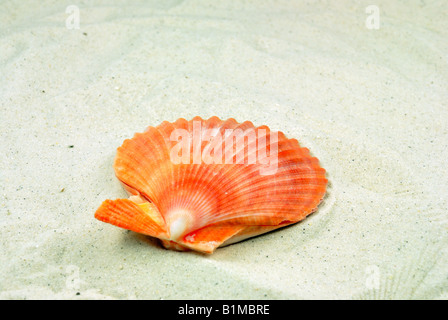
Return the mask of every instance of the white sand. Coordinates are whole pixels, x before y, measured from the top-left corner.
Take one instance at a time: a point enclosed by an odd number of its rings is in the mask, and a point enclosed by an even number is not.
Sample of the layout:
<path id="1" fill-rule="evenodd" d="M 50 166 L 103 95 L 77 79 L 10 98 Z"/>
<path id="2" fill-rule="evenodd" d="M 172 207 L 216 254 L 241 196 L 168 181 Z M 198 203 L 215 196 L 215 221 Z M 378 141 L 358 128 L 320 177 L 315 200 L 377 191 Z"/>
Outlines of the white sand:
<path id="1" fill-rule="evenodd" d="M 368 1 L 294 1 L 195 1 L 133 1 L 132 7 L 122 0 L 111 6 L 107 1 L 72 2 L 80 9 L 80 29 L 68 29 L 65 1 L 15 1 L 0 3 L 0 186 L 0 299 L 60 298 L 177 299 L 232 298 L 236 299 L 367 298 L 448 298 L 448 175 L 446 163 L 448 156 L 448 8 L 447 1 L 374 1 L 380 10 L 380 29 L 366 28 Z M 211 256 L 163 250 L 155 240 L 96 221 L 92 215 L 103 200 L 125 196 L 111 168 L 116 149 L 124 139 L 159 122 L 198 115 L 247 120 L 282 131 L 307 146 L 327 170 L 331 186 L 321 209 L 302 223 L 221 249 Z"/>

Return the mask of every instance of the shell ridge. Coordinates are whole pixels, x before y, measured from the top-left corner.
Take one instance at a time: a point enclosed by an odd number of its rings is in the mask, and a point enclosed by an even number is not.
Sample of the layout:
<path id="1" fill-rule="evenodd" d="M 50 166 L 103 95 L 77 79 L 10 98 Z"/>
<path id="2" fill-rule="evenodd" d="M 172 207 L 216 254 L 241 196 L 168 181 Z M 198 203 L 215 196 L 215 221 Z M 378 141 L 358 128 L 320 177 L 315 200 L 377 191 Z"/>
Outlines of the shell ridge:
<path id="1" fill-rule="evenodd" d="M 164 226 L 156 222 L 151 215 L 147 213 L 138 205 L 127 199 L 119 199 L 115 200 L 107 200 L 102 203 L 95 213 L 95 218 L 101 221 L 109 223 L 130 230 L 152 236 L 159 237 L 165 235 L 165 230 Z M 149 207 L 148 210 L 153 210 L 154 208 Z"/>
<path id="2" fill-rule="evenodd" d="M 200 164 L 196 164 L 195 167 L 195 183 L 193 186 L 193 190 L 198 190 L 203 182 L 207 178 L 209 171 L 209 167 Z M 210 122 L 210 120 L 205 121 L 201 118 L 200 137 L 200 141 L 191 141 L 194 143 L 200 143 L 200 151 L 201 155 L 200 160 L 201 164 L 202 164 L 202 156 L 205 148 L 205 144 L 203 143 L 204 135 L 203 131 L 207 131 L 208 129 L 212 128 L 214 124 L 212 117 Z M 193 196 L 193 202 L 202 202 L 206 200 L 202 197 L 200 192 L 196 192 Z M 198 216 L 203 216 L 202 212 L 197 212 Z M 211 143 L 208 140 L 206 143 L 207 144 Z M 202 128 L 205 127 L 205 130 Z"/>

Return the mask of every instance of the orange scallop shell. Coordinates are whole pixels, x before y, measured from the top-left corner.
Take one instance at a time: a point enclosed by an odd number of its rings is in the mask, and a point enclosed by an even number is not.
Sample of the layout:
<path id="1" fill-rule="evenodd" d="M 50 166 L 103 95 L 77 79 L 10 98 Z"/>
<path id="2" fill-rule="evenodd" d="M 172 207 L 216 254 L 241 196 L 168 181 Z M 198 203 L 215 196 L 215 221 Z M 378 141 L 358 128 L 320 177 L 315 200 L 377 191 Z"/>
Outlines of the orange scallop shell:
<path id="1" fill-rule="evenodd" d="M 224 121 L 216 117 L 205 120 L 197 116 L 193 120 L 178 119 L 174 124 L 166 121 L 156 127 L 149 127 L 144 133 L 136 133 L 132 139 L 127 139 L 118 149 L 114 164 L 116 176 L 130 195 L 129 199 L 105 200 L 94 214 L 97 219 L 117 226 L 160 239 L 166 248 L 177 250 L 194 250 L 210 254 L 218 247 L 240 241 L 299 221 L 316 210 L 326 191 L 327 180 L 317 158 L 310 156 L 308 149 L 301 147 L 296 139 L 287 139 L 283 133 L 270 131 L 266 126 L 256 127 L 250 122 L 239 123 L 232 119 Z M 247 136 L 231 137 L 226 132 L 250 132 L 256 132 L 255 139 L 250 140 Z M 212 156 L 206 162 L 204 155 Z"/>

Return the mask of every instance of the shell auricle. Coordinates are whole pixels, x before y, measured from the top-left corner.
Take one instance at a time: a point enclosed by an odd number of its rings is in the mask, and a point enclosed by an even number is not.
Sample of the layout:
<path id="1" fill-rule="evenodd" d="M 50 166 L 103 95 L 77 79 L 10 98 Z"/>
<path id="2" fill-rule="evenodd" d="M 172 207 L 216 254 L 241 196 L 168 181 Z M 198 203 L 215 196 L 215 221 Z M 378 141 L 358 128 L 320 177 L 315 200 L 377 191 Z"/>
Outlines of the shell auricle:
<path id="1" fill-rule="evenodd" d="M 113 166 L 117 177 L 129 195 L 128 199 L 105 200 L 94 214 L 97 219 L 119 227 L 160 239 L 165 248 L 177 250 L 193 250 L 211 254 L 216 248 L 230 244 L 301 221 L 316 210 L 326 191 L 327 180 L 317 158 L 311 156 L 308 149 L 300 146 L 296 139 L 289 139 L 281 132 L 272 131 L 266 126 L 255 127 L 250 121 L 239 123 L 235 119 L 222 120 L 216 117 L 205 120 L 197 116 L 191 120 L 179 119 L 173 123 L 166 121 L 156 127 L 148 127 L 144 133 L 136 133 L 132 139 L 127 139 L 118 150 Z"/>

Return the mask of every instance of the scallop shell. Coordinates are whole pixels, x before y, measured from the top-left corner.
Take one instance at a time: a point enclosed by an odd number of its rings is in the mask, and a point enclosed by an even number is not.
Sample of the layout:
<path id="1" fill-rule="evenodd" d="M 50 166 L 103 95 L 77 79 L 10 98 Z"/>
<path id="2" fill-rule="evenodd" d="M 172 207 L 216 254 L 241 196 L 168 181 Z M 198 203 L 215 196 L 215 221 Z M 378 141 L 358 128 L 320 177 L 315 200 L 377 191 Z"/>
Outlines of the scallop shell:
<path id="1" fill-rule="evenodd" d="M 266 126 L 256 127 L 250 122 L 239 123 L 233 119 L 223 121 L 216 117 L 205 120 L 197 116 L 193 120 L 178 119 L 174 124 L 166 121 L 156 127 L 148 127 L 146 131 L 126 140 L 118 149 L 114 164 L 115 173 L 129 195 L 129 199 L 105 200 L 94 214 L 97 219 L 117 226 L 160 239 L 165 248 L 177 250 L 194 250 L 210 254 L 218 247 L 237 242 L 300 221 L 316 210 L 326 191 L 327 180 L 317 158 L 310 156 L 309 150 L 300 146 L 296 139 L 287 139 L 283 133 L 271 131 Z"/>

